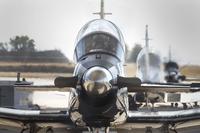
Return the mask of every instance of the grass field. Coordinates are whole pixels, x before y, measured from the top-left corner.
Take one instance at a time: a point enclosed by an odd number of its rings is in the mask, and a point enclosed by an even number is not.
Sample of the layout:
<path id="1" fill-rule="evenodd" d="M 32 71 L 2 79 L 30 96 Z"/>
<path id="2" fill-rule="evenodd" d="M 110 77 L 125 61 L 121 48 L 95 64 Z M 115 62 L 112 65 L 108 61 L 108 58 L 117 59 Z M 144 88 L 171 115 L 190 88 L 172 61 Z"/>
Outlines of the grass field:
<path id="1" fill-rule="evenodd" d="M 136 75 L 136 64 L 132 63 L 128 63 L 130 64 L 125 64 L 124 67 L 125 75 L 129 77 L 132 77 Z"/>
<path id="2" fill-rule="evenodd" d="M 21 72 L 21 77 L 24 78 L 41 78 L 48 79 L 46 78 L 51 79 L 53 79 L 59 76 L 70 76 L 73 74 L 71 73 L 39 73 L 33 72 L 35 73 L 31 72 L 32 73 L 28 72 L 23 72 L 22 74 Z M 0 72 L 0 77 L 17 77 L 17 72 Z"/>
<path id="3" fill-rule="evenodd" d="M 29 62 L 1 62 L 0 60 L 0 67 L 3 66 L 1 67 L 6 66 L 4 67 L 9 66 L 17 66 L 15 67 L 20 66 L 28 65 L 33 66 L 51 66 L 64 67 L 69 66 L 67 67 L 72 67 L 75 65 L 72 63 L 54 63 L 56 62 L 50 63 L 52 62 L 47 63 L 43 63 Z"/>
<path id="4" fill-rule="evenodd" d="M 181 66 L 180 69 L 180 73 L 186 76 L 187 77 L 200 78 L 200 66 L 194 65 L 187 65 L 185 66 Z M 125 74 L 128 76 L 135 76 L 136 72 L 136 64 L 127 64 L 123 67 L 125 67 Z"/>
<path id="5" fill-rule="evenodd" d="M 188 65 L 190 66 L 182 66 L 181 68 L 181 72 L 182 74 L 187 76 L 190 77 L 200 78 L 200 66 L 192 65 Z"/>
<path id="6" fill-rule="evenodd" d="M 7 71 L 1 71 L 0 69 L 0 77 L 15 77 L 17 76 L 17 72 L 19 72 L 21 73 L 21 77 L 32 78 L 54 78 L 58 76 L 67 76 L 72 75 L 72 72 L 59 72 L 64 68 L 68 68 L 72 69 L 74 68 L 74 64 L 70 63 L 71 64 L 63 63 L 45 63 L 23 62 L 0 62 L 0 68 L 8 68 L 12 68 L 10 72 L 9 70 Z M 27 67 L 31 69 L 32 68 L 39 68 L 36 70 L 40 70 L 40 68 L 41 68 L 41 72 L 25 72 L 17 71 L 12 71 L 13 68 L 20 68 L 21 66 L 22 70 L 23 69 L 25 65 L 27 70 Z M 42 71 L 42 70 L 46 69 L 47 68 L 57 69 L 58 71 L 57 73 L 56 70 L 53 70 L 56 72 L 46 72 Z"/>
<path id="7" fill-rule="evenodd" d="M 70 68 L 73 69 L 75 65 L 71 63 L 72 64 L 62 63 L 33 63 L 15 62 L 0 62 L 0 67 L 6 68 L 7 67 L 18 67 L 22 66 L 38 67 L 36 66 L 41 67 L 42 65 L 43 69 L 51 67 L 54 68 L 54 67 L 59 70 L 59 68 L 62 69 L 66 67 L 66 68 Z M 67 76 L 72 75 L 72 71 L 68 72 L 58 72 L 54 71 L 56 72 L 23 72 L 21 73 L 21 77 L 32 78 L 54 78 L 58 76 Z M 182 66 L 181 69 L 180 68 L 182 74 L 185 75 L 189 77 L 195 77 L 200 78 L 200 66 L 194 66 L 190 65 L 188 66 Z M 129 77 L 132 77 L 136 75 L 136 64 L 132 63 L 128 63 L 124 65 L 125 75 Z M 17 71 L 8 71 L 10 72 L 2 71 L 0 69 L 0 77 L 16 77 L 17 73 Z"/>

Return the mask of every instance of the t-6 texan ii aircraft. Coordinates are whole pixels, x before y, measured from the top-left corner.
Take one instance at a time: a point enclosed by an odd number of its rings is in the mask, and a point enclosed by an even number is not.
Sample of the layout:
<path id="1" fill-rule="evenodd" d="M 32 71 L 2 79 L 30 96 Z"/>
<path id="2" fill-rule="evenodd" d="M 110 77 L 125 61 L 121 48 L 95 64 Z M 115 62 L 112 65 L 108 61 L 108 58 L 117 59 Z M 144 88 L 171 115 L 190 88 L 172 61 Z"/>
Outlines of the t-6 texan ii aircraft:
<path id="1" fill-rule="evenodd" d="M 79 128 L 77 127 L 87 128 L 92 132 L 98 131 L 96 129 L 101 128 L 105 128 L 105 133 L 108 133 L 110 127 L 117 128 L 118 125 L 132 124 L 137 123 L 155 123 L 174 124 L 178 122 L 200 119 L 200 108 L 195 108 L 186 110 L 170 111 L 152 111 L 154 110 L 142 111 L 138 110 L 134 111 L 129 111 L 128 98 L 128 92 L 167 92 L 171 93 L 184 92 L 193 92 L 200 91 L 200 87 L 198 83 L 171 85 L 148 84 L 142 83 L 140 79 L 135 77 L 124 77 L 123 65 L 125 56 L 125 45 L 123 36 L 119 28 L 113 23 L 103 18 L 93 20 L 84 25 L 78 34 L 74 54 L 75 60 L 77 63 L 72 77 L 59 77 L 55 79 L 55 86 L 43 86 L 48 90 L 57 90 L 70 92 L 69 104 L 69 108 L 66 112 L 58 111 L 26 110 L 6 108 L 0 108 L 0 117 L 5 121 L 17 121 L 24 125 L 24 129 L 20 132 L 24 133 L 27 128 L 30 128 L 30 133 L 36 133 L 39 129 L 34 125 L 37 123 L 46 122 L 55 123 L 53 122 L 71 125 L 70 128 Z M 16 86 L 16 88 L 21 88 L 33 90 L 42 90 L 42 86 Z"/>

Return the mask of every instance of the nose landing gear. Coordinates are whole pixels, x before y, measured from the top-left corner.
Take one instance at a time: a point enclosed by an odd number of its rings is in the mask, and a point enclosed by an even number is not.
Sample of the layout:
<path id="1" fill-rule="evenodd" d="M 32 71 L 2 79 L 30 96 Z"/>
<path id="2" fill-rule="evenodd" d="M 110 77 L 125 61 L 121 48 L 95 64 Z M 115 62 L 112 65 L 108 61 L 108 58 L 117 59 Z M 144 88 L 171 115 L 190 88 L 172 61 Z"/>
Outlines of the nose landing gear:
<path id="1" fill-rule="evenodd" d="M 88 130 L 90 133 L 104 133 L 102 132 L 107 133 L 109 133 L 110 129 L 109 127 L 105 127 L 103 130 L 99 128 L 97 128 L 89 127 Z"/>

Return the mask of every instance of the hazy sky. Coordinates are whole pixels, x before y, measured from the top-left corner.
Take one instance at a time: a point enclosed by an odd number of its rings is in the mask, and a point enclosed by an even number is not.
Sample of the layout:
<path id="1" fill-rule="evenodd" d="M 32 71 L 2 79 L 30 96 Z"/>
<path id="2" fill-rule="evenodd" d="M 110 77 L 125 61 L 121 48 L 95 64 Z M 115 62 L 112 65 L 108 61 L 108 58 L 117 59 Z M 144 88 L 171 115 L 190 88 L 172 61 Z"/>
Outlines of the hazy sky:
<path id="1" fill-rule="evenodd" d="M 149 27 L 150 36 L 153 40 L 149 44 L 162 54 L 162 56 L 167 56 L 169 45 L 171 45 L 173 56 L 173 58 L 185 64 L 200 64 L 200 0 L 105 0 L 105 11 L 114 13 L 112 14 L 114 15 L 105 17 L 109 20 L 114 22 L 122 31 L 126 42 L 130 48 L 137 42 L 144 44 L 144 37 L 145 25 L 148 23 Z M 0 42 L 7 42 L 9 38 L 18 35 L 27 35 L 36 41 L 37 49 L 43 50 L 46 49 L 59 49 L 68 56 L 71 60 L 73 56 L 74 43 L 77 33 L 82 26 L 87 22 L 91 20 L 100 17 L 92 15 L 93 12 L 99 11 L 100 0 L 0 0 Z"/>

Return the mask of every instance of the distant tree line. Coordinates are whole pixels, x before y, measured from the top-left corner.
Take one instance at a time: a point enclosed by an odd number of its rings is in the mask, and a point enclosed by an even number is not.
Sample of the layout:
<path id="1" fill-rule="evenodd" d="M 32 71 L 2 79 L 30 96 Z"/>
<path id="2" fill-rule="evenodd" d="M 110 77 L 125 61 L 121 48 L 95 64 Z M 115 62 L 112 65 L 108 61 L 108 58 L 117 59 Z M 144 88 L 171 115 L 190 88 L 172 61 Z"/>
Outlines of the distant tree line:
<path id="1" fill-rule="evenodd" d="M 25 36 L 15 36 L 14 38 L 10 38 L 9 42 L 4 42 L 6 43 L 0 42 L 0 60 L 11 61 L 41 61 L 62 62 L 69 62 L 68 58 L 59 50 L 53 50 L 37 51 L 35 47 L 36 45 L 34 40 L 29 38 L 27 35 L 23 35 Z"/>
<path id="2" fill-rule="evenodd" d="M 27 35 L 23 36 L 15 36 L 14 38 L 10 38 L 9 42 L 3 43 L 4 42 L 0 42 L 0 52 L 5 52 L 3 53 L 10 52 L 34 52 L 36 51 L 35 46 L 35 42 L 32 38 L 31 40 Z"/>
<path id="3" fill-rule="evenodd" d="M 59 50 L 51 50 L 39 51 L 35 49 L 36 45 L 34 40 L 30 38 L 26 35 L 22 36 L 16 36 L 12 38 L 10 38 L 9 42 L 4 42 L 6 43 L 0 42 L 0 61 L 24 61 L 43 62 L 69 62 L 68 58 Z M 140 44 L 135 44 L 135 46 L 130 50 L 128 50 L 127 44 L 126 47 L 125 46 L 127 52 L 126 53 L 126 61 L 135 63 L 137 59 L 137 57 L 142 48 Z"/>

